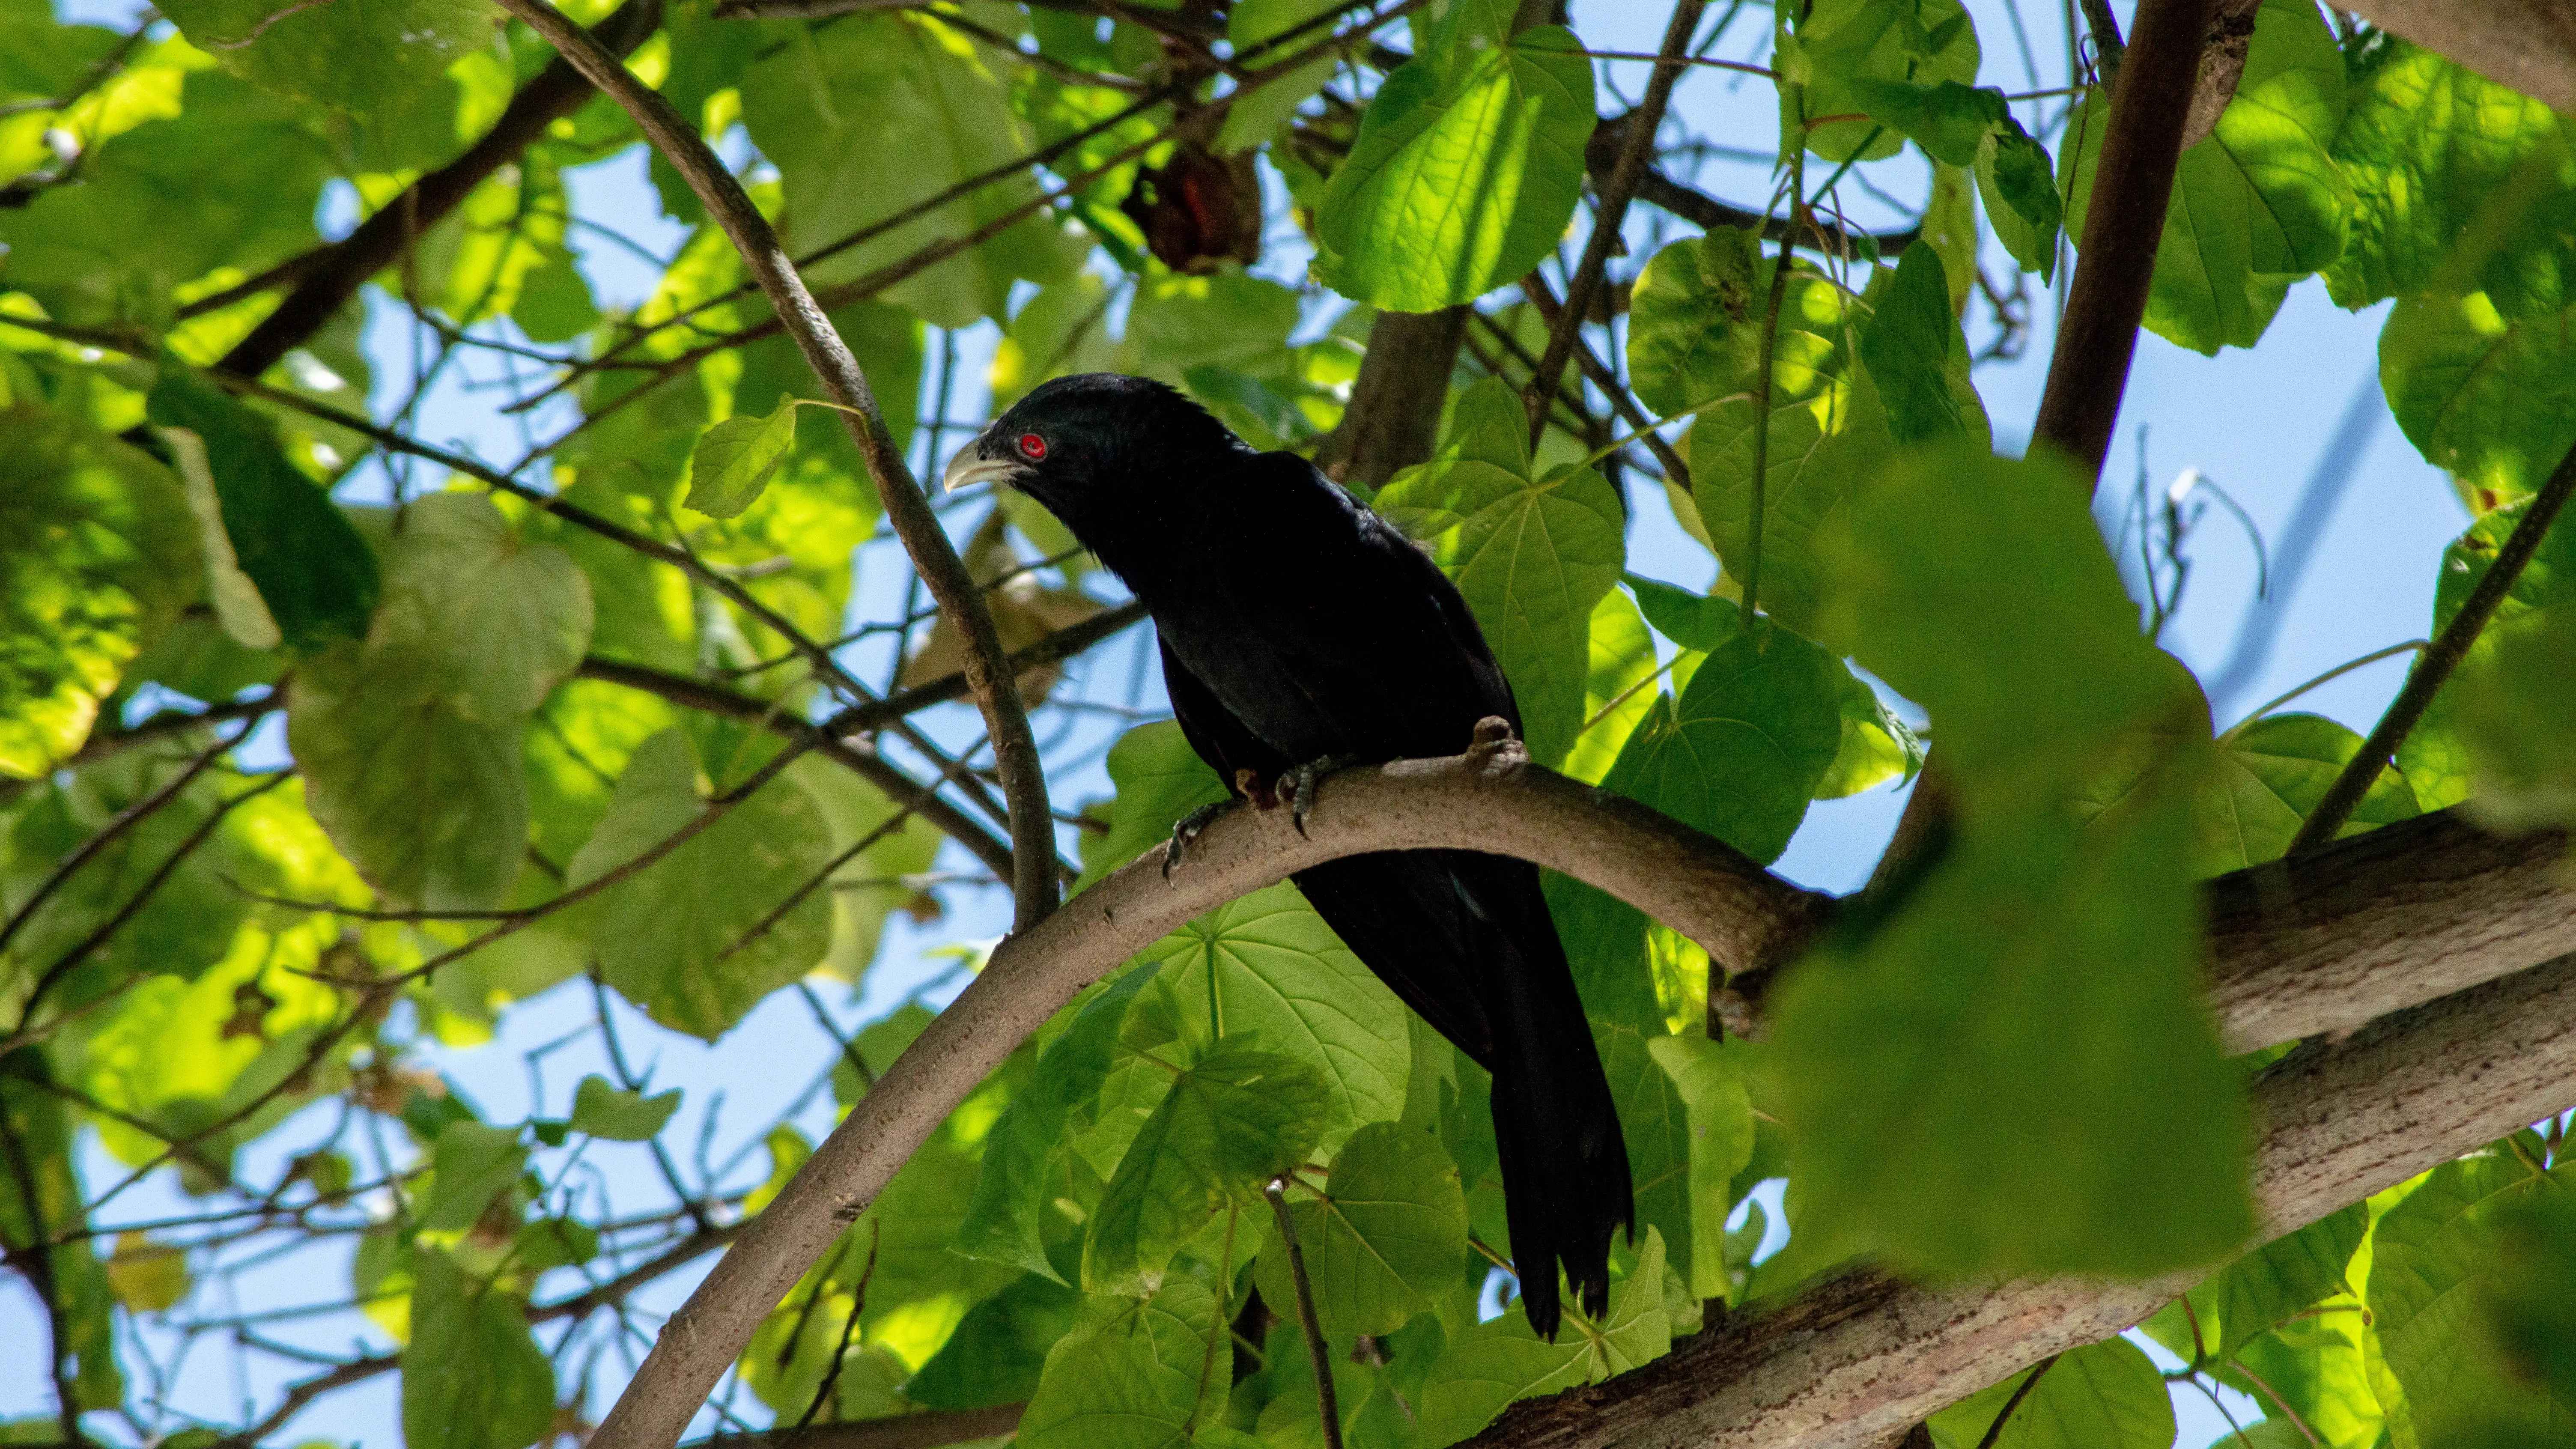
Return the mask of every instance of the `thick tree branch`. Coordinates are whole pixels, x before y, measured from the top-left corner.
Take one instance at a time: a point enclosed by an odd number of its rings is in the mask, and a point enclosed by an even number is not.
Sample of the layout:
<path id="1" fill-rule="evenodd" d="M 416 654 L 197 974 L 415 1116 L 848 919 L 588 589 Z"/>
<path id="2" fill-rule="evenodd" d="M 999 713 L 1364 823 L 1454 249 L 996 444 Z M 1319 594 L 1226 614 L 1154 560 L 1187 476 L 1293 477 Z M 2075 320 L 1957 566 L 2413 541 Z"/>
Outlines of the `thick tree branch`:
<path id="1" fill-rule="evenodd" d="M 1601 1385 L 1514 1407 L 1471 1444 L 1522 1449 L 1683 1443 L 1713 1449 L 1856 1449 L 1886 1443 L 1912 1423 L 2050 1354 L 2120 1333 L 2204 1276 L 2197 1270 L 2139 1283 L 2037 1281 L 1929 1288 L 1863 1270 L 1831 1279 L 1770 1313 L 1740 1317 L 1679 1344 L 1671 1355 Z M 2257 1086 L 2256 1119 L 2269 1124 L 2256 1158 L 2255 1186 L 2264 1238 L 2280 1235 L 2576 1102 L 2576 956 L 2500 979 L 2384 1020 L 2340 1045 L 2314 1044 L 2277 1063 Z"/>
<path id="2" fill-rule="evenodd" d="M 554 122 L 573 113 L 594 94 L 593 87 L 571 64 L 558 58 L 515 94 L 487 134 L 454 160 L 424 176 L 367 219 L 341 241 L 293 259 L 260 278 L 272 283 L 293 279 L 295 285 L 282 302 L 217 364 L 218 370 L 254 378 L 311 337 L 348 304 L 362 286 L 459 205 L 474 188 L 542 137 Z M 663 0 L 629 0 L 589 34 L 602 52 L 622 58 L 642 43 L 660 25 Z"/>
<path id="3" fill-rule="evenodd" d="M 1320 441 L 1314 453 L 1314 462 L 1337 481 L 1373 488 L 1384 484 L 1400 470 L 1429 459 L 1436 441 L 1436 429 L 1472 310 L 1464 305 L 1427 313 L 1382 312 L 1375 318 L 1349 405 L 1335 428 Z"/>
<path id="4" fill-rule="evenodd" d="M 2559 0 L 2338 0 L 2342 7 L 2391 32 L 2444 55 L 2491 80 L 2539 100 L 2563 116 L 2576 117 L 2576 9 Z"/>
<path id="5" fill-rule="evenodd" d="M 1168 880 L 1159 848 L 1099 884 L 1035 929 L 1004 940 L 979 976 L 884 1075 L 668 1325 L 594 1443 L 601 1449 L 666 1449 L 769 1311 L 981 1078 L 1080 989 L 1199 913 L 1321 861 L 1368 851 L 1448 846 L 1529 858 L 1610 892 L 1673 926 L 1731 968 L 1761 970 L 1789 959 L 1822 921 L 1830 903 L 1771 875 L 1728 847 L 1637 804 L 1527 765 L 1516 744 L 1485 737 L 1466 755 L 1349 772 L 1329 779 L 1303 835 L 1281 813 L 1238 808 L 1214 821 Z M 2285 882 L 2222 881 L 2218 1005 L 2231 1040 L 2278 1040 L 2345 1028 L 2362 1012 L 2409 1006 L 2462 983 L 2524 970 L 2576 944 L 2576 890 L 2546 860 L 2555 840 L 2500 844 L 2474 836 L 2449 816 L 2362 836 L 2283 869 Z M 1944 1377 L 1939 1391 L 1963 1393 L 2072 1339 L 2051 1343 L 1963 1388 Z M 2477 924 L 2490 911 L 2511 919 L 2511 932 Z M 2357 1004 L 2347 998 L 2356 971 L 2369 978 Z M 2341 982 L 2328 991 L 2306 985 L 2320 974 Z"/>
<path id="6" fill-rule="evenodd" d="M 717 1435 L 690 1442 L 686 1449 L 926 1449 L 1005 1436 L 1015 1431 L 1026 1404 L 1014 1403 L 981 1409 L 936 1411 L 864 1420 L 814 1423 L 799 1429 L 778 1429 Z"/>
<path id="7" fill-rule="evenodd" d="M 937 604 L 961 636 L 965 673 L 986 722 L 1010 817 L 1016 928 L 1024 930 L 1045 917 L 1056 904 L 1054 825 L 1042 765 L 1023 702 L 988 608 L 883 421 L 873 390 L 850 351 L 802 281 L 771 227 L 730 172 L 665 98 L 642 84 L 590 36 L 544 0 L 501 0 L 505 9 L 529 23 L 590 80 L 629 112 L 645 135 L 687 181 L 733 242 L 831 401 L 842 407 L 841 420 L 863 457 L 891 524 Z"/>

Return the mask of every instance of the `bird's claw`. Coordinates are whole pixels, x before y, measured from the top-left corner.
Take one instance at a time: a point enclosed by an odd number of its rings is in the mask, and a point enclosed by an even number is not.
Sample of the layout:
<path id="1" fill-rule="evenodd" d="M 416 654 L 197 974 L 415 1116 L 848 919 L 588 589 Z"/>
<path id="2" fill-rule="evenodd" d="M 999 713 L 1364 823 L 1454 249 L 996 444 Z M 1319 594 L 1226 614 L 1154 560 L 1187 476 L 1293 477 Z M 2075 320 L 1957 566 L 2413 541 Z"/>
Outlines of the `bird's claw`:
<path id="1" fill-rule="evenodd" d="M 1306 821 L 1312 810 L 1319 785 L 1323 777 L 1351 763 L 1351 757 L 1336 755 L 1323 757 L 1300 764 L 1278 780 L 1277 796 L 1290 807 L 1292 823 L 1302 838 L 1306 833 Z"/>
<path id="2" fill-rule="evenodd" d="M 1185 854 L 1203 832 L 1217 817 L 1233 807 L 1238 802 L 1225 800 L 1201 806 L 1179 820 L 1173 827 L 1161 869 L 1164 878 L 1168 880 L 1176 866 L 1182 863 Z"/>

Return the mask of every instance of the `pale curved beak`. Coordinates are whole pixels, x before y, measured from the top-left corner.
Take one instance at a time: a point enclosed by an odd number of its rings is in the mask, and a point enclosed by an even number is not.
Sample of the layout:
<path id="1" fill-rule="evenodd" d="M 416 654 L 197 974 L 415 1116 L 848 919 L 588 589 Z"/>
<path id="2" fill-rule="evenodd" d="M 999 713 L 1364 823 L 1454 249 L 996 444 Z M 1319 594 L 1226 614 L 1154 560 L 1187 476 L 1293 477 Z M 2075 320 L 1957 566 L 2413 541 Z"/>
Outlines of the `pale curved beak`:
<path id="1" fill-rule="evenodd" d="M 1018 459 L 1009 457 L 989 458 L 982 456 L 982 444 L 980 438 L 959 449 L 947 465 L 941 478 L 940 492 L 947 493 L 979 483 L 989 482 L 999 486 L 1016 486 L 1017 479 L 1030 470 Z"/>

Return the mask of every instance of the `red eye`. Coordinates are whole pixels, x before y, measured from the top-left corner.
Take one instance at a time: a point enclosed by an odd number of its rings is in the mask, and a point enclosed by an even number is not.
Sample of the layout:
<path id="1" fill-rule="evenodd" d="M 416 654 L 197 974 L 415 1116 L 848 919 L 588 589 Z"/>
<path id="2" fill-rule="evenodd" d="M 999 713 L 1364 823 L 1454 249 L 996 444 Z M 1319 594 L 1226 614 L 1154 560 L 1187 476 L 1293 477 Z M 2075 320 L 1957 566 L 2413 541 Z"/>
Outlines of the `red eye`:
<path id="1" fill-rule="evenodd" d="M 1044 439 L 1036 433 L 1024 433 L 1016 439 L 1016 448 L 1023 457 L 1033 462 L 1041 461 L 1046 457 L 1048 448 Z"/>

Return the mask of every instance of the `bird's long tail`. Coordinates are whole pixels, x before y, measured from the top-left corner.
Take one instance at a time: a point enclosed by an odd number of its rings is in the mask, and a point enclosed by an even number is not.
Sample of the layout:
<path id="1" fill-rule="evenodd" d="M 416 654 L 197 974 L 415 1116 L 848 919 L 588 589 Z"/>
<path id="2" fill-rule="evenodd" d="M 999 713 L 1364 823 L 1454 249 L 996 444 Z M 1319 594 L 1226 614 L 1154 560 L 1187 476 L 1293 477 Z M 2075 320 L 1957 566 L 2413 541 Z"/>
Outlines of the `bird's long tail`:
<path id="1" fill-rule="evenodd" d="M 1490 1005 L 1496 1040 L 1491 1102 L 1507 1220 L 1525 1314 L 1536 1332 L 1553 1341 L 1560 1321 L 1559 1266 L 1586 1314 L 1598 1321 L 1607 1308 L 1609 1247 L 1614 1229 L 1633 1233 L 1634 1215 L 1630 1167 L 1616 1110 L 1584 1011 L 1558 948 L 1556 961 L 1536 969 L 1496 973 L 1503 986 Z M 1525 936 L 1514 944 L 1533 955 L 1556 945 L 1551 930 L 1534 942 Z"/>

